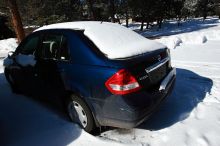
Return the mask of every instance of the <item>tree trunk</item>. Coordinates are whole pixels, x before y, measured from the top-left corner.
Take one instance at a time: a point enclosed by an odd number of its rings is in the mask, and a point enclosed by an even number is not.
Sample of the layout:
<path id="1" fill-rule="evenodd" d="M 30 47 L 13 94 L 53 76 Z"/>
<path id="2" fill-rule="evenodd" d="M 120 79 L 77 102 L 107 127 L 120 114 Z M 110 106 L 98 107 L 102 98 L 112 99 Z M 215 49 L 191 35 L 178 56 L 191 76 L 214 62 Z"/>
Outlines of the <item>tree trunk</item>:
<path id="1" fill-rule="evenodd" d="M 146 29 L 149 29 L 150 21 L 150 17 L 148 15 L 146 18 L 146 24 L 147 22 Z"/>
<path id="2" fill-rule="evenodd" d="M 157 21 L 158 25 L 158 29 L 161 29 L 162 27 L 162 21 L 163 21 L 160 17 Z"/>
<path id="3" fill-rule="evenodd" d="M 115 22 L 115 0 L 110 0 L 110 7 L 109 11 L 110 9 L 111 20 L 114 24 Z"/>
<path id="4" fill-rule="evenodd" d="M 144 23 L 144 18 L 142 18 L 140 31 L 143 31 Z"/>
<path id="5" fill-rule="evenodd" d="M 207 17 L 207 13 L 205 11 L 203 15 L 203 19 L 204 21 Z"/>
<path id="6" fill-rule="evenodd" d="M 8 0 L 8 3 L 11 15 L 12 15 L 12 21 L 14 28 L 15 31 L 18 39 L 19 44 L 25 37 L 25 35 L 21 19 L 18 9 L 17 5 L 16 0 Z"/>
<path id="7" fill-rule="evenodd" d="M 207 10 L 206 5 L 203 10 L 203 19 L 204 21 L 207 17 Z"/>
<path id="8" fill-rule="evenodd" d="M 149 29 L 150 22 L 149 21 L 148 19 L 146 29 Z"/>
<path id="9" fill-rule="evenodd" d="M 126 9 L 126 27 L 128 27 L 128 11 Z"/>
<path id="10" fill-rule="evenodd" d="M 117 20 L 120 25 L 121 25 L 121 22 L 119 18 Z"/>
<path id="11" fill-rule="evenodd" d="M 178 28 L 181 24 L 181 16 L 178 16 Z"/>
<path id="12" fill-rule="evenodd" d="M 204 0 L 203 9 L 203 19 L 205 20 L 207 18 L 208 8 L 209 1 L 208 0 Z"/>
<path id="13" fill-rule="evenodd" d="M 160 20 L 159 27 L 160 30 L 162 27 L 162 20 Z"/>
<path id="14" fill-rule="evenodd" d="M 90 18 L 93 20 L 96 20 L 96 17 L 95 12 L 93 6 L 93 2 L 94 4 L 93 0 L 88 0 L 88 5 L 90 14 Z"/>

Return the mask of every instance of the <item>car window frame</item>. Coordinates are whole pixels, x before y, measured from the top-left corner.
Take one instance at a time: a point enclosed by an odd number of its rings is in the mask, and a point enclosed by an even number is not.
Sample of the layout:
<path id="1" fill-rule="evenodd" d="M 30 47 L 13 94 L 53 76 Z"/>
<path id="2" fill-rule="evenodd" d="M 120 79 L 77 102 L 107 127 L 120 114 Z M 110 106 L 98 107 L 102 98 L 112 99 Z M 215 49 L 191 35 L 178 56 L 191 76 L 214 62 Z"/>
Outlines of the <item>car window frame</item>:
<path id="1" fill-rule="evenodd" d="M 64 34 L 66 33 L 61 32 L 57 32 L 57 30 L 52 30 L 52 29 L 50 30 L 45 30 L 43 31 L 41 39 L 39 43 L 41 51 L 43 51 L 42 47 L 43 41 L 46 36 L 46 35 L 50 34 L 49 35 L 53 34 L 51 35 L 61 35 L 65 37 L 66 37 L 67 41 L 67 46 L 69 58 L 68 60 L 65 60 L 53 58 L 46 58 L 40 57 L 36 59 L 47 60 L 52 60 L 58 62 L 58 61 L 61 62 L 72 62 L 71 54 L 70 49 L 70 43 L 68 35 Z"/>
<path id="2" fill-rule="evenodd" d="M 40 33 L 33 33 L 29 35 L 18 45 L 18 46 L 15 51 L 14 55 L 15 53 L 15 55 L 22 54 L 21 51 L 22 53 L 22 49 L 25 44 L 27 44 L 28 41 L 32 38 L 38 36 L 39 38 L 37 45 L 37 49 L 40 47 L 40 43 L 42 38 L 42 34 Z M 34 53 L 32 55 L 34 55 L 35 57 Z M 27 54 L 25 54 L 23 55 L 27 55 Z M 28 56 L 29 55 L 31 54 L 28 54 Z M 37 50 L 34 51 L 35 52 Z"/>

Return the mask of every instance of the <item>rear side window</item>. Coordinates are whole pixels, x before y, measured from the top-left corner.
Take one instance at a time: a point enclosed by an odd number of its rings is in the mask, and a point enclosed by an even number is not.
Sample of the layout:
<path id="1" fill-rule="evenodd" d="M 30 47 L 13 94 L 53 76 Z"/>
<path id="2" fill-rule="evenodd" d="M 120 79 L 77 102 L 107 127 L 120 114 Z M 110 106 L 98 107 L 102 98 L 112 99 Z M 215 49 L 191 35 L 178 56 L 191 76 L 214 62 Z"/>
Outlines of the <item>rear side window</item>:
<path id="1" fill-rule="evenodd" d="M 69 50 L 67 38 L 63 35 L 59 34 L 46 34 L 43 39 L 41 45 L 41 53 L 40 57 L 44 59 L 64 60 L 68 60 L 70 59 L 70 55 Z"/>

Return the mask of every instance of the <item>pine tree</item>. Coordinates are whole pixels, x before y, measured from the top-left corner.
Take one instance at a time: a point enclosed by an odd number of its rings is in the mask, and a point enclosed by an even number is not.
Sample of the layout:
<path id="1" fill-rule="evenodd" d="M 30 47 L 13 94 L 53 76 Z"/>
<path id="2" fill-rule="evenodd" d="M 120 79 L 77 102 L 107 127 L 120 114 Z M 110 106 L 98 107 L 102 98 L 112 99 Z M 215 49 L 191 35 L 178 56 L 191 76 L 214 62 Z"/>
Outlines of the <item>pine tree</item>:
<path id="1" fill-rule="evenodd" d="M 219 20 L 220 18 L 220 0 L 214 0 L 214 7 L 216 15 L 218 15 L 219 16 Z"/>
<path id="2" fill-rule="evenodd" d="M 213 10 L 213 5 L 214 7 L 213 3 L 214 5 L 213 1 L 209 0 L 198 0 L 197 7 L 197 13 L 203 16 L 203 19 L 207 19 L 206 18 L 209 12 Z"/>

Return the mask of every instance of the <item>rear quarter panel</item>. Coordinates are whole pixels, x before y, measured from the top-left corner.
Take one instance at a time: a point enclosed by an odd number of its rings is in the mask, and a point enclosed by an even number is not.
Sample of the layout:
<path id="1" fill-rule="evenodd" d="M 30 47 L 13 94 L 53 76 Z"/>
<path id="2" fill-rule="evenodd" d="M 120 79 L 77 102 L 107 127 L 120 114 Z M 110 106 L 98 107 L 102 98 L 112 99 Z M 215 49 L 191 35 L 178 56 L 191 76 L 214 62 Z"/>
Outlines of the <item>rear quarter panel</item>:
<path id="1" fill-rule="evenodd" d="M 100 116 L 104 115 L 103 111 L 103 107 L 104 107 L 106 102 L 111 95 L 112 95 L 107 89 L 105 86 L 105 83 L 108 79 L 110 77 L 116 72 L 117 72 L 117 69 L 106 67 L 95 66 L 87 65 L 82 65 L 73 63 L 66 68 L 67 76 L 68 83 L 71 91 L 79 95 L 85 100 L 96 117 L 98 120 Z"/>

